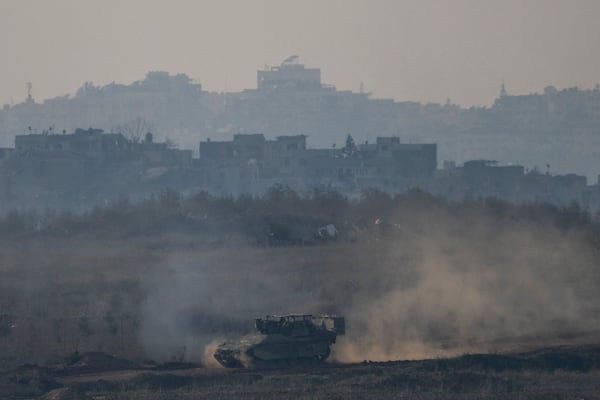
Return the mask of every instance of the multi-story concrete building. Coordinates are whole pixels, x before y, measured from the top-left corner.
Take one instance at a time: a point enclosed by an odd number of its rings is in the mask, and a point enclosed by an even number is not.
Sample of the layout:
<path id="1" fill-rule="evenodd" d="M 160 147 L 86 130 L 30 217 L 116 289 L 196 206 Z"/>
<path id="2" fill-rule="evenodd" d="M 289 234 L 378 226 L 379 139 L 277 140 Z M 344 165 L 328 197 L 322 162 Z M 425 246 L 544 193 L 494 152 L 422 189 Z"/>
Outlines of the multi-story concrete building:
<path id="1" fill-rule="evenodd" d="M 298 57 L 294 55 L 287 58 L 281 65 L 257 71 L 257 89 L 272 89 L 288 87 L 303 88 L 321 88 L 321 73 L 320 69 L 314 68 L 307 68 L 302 64 L 297 63 Z"/>
<path id="2" fill-rule="evenodd" d="M 15 148 L 18 153 L 31 152 L 35 152 L 41 156 L 59 152 L 63 154 L 69 153 L 96 159 L 114 159 L 128 155 L 131 151 L 131 144 L 121 133 L 105 133 L 100 129 L 93 129 L 91 128 L 86 130 L 77 128 L 73 134 L 54 134 L 50 132 L 46 132 L 39 134 L 16 135 L 15 140 Z"/>
<path id="3" fill-rule="evenodd" d="M 307 149 L 305 135 L 281 136 L 269 141 L 262 134 L 234 135 L 233 141 L 214 142 L 209 140 L 200 142 L 200 162 L 205 172 L 208 186 L 213 187 L 219 192 L 236 194 L 240 193 L 240 187 L 246 188 L 251 187 L 250 193 L 262 192 L 275 183 L 286 184 L 298 190 L 309 190 L 315 187 L 339 188 L 348 191 L 369 187 L 377 187 L 383 190 L 398 191 L 412 185 L 421 185 L 433 177 L 437 164 L 437 146 L 433 144 L 402 144 L 397 137 L 380 137 L 375 144 L 355 146 L 350 135 L 345 146 L 338 149 Z M 229 181 L 225 177 L 231 177 L 233 173 L 236 177 Z"/>

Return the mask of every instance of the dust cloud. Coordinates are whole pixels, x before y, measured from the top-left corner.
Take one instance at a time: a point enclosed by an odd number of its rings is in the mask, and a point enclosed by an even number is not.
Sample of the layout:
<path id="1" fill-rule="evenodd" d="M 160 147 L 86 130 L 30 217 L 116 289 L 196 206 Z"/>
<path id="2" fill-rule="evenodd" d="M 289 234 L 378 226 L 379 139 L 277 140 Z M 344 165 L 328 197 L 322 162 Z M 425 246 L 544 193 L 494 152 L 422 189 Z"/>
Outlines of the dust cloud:
<path id="1" fill-rule="evenodd" d="M 203 352 L 202 356 L 201 361 L 204 366 L 208 368 L 219 369 L 224 367 L 217 361 L 213 356 L 219 345 L 221 341 L 219 340 L 213 340 L 204 346 Z"/>
<path id="2" fill-rule="evenodd" d="M 206 348 L 219 340 L 253 332 L 253 318 L 267 314 L 290 313 L 320 313 L 339 314 L 346 317 L 347 332 L 333 347 L 332 360 L 339 362 L 406 359 L 446 356 L 468 352 L 497 351 L 522 343 L 540 343 L 595 330 L 600 324 L 600 295 L 597 290 L 600 274 L 597 265 L 598 252 L 580 232 L 559 229 L 554 224 L 513 220 L 500 220 L 484 214 L 458 217 L 440 210 L 392 215 L 386 229 L 370 227 L 361 230 L 350 240 L 320 246 L 268 248 L 229 246 L 203 251 L 180 252 L 169 257 L 161 273 L 148 279 L 141 331 L 143 345 L 149 355 L 158 359 L 168 359 L 182 351 L 185 359 L 208 362 Z"/>

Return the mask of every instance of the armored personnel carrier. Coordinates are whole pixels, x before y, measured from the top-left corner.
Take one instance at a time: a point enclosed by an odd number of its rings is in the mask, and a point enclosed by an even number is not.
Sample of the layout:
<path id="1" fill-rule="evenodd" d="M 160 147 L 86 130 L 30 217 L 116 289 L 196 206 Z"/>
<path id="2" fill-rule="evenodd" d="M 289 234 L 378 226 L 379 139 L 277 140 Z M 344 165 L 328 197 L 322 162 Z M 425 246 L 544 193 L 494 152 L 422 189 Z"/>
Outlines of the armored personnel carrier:
<path id="1" fill-rule="evenodd" d="M 344 317 L 324 315 L 317 316 L 309 315 L 285 315 L 281 316 L 269 316 L 255 319 L 255 326 L 259 334 L 246 336 L 234 341 L 225 342 L 218 346 L 213 357 L 223 366 L 229 368 L 278 366 L 323 362 L 330 355 L 330 345 L 335 343 L 337 335 L 345 335 L 345 322 Z"/>

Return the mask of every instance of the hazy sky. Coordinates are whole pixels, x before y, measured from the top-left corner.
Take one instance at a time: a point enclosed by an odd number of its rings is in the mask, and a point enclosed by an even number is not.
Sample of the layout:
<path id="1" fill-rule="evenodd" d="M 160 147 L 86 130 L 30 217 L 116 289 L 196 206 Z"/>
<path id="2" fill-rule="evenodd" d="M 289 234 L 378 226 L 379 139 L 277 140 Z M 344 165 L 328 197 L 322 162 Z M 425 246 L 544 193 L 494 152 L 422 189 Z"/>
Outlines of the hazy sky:
<path id="1" fill-rule="evenodd" d="M 503 79 L 510 94 L 537 92 L 551 84 L 561 88 L 575 86 L 590 88 L 600 81 L 600 0 L 317 0 L 183 0 L 161 1 L 139 0 L 0 0 L 0 103 L 21 102 L 26 97 L 26 81 L 32 81 L 35 100 L 73 93 L 87 80 L 102 85 L 112 82 L 127 83 L 142 79 L 148 70 L 163 70 L 186 73 L 211 91 L 231 91 L 256 87 L 256 71 L 266 64 L 275 65 L 291 54 L 298 54 L 307 66 L 321 68 L 323 81 L 344 89 L 358 91 L 361 82 L 376 97 L 443 103 L 448 98 L 462 106 L 491 104 Z"/>

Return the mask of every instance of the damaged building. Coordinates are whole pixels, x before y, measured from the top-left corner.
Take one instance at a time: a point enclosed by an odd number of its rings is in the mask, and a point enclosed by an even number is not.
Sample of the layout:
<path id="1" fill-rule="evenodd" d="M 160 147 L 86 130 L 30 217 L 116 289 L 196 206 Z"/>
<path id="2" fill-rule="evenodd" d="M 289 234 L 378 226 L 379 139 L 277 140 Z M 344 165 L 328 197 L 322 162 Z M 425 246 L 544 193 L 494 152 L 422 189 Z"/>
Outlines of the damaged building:
<path id="1" fill-rule="evenodd" d="M 205 191 L 217 196 L 261 195 L 276 185 L 288 187 L 300 193 L 308 193 L 317 190 L 333 190 L 352 197 L 359 197 L 365 189 L 376 189 L 393 195 L 416 188 L 453 200 L 495 197 L 517 203 L 542 202 L 566 206 L 575 202 L 590 210 L 600 209 L 600 185 L 587 185 L 586 177 L 574 174 L 556 175 L 526 169 L 519 165 L 503 165 L 487 160 L 471 160 L 460 166 L 445 161 L 443 169 L 437 169 L 437 144 L 402 143 L 399 137 L 380 136 L 373 142 L 356 143 L 351 135 L 347 135 L 344 147 L 308 148 L 306 135 L 277 136 L 271 140 L 261 133 L 233 135 L 232 140 L 221 141 L 205 140 L 199 142 L 199 158 L 192 158 L 192 150 L 175 149 L 169 142 L 156 142 L 150 132 L 141 139 L 131 139 L 120 134 L 91 129 L 76 129 L 72 134 L 48 132 L 16 135 L 14 148 L 0 148 L 0 208 L 5 211 L 16 207 L 61 208 L 68 207 L 83 208 L 124 195 L 135 199 L 151 195 L 168 188 L 186 193 Z"/>
<path id="2" fill-rule="evenodd" d="M 183 188 L 185 185 L 180 177 L 185 176 L 184 171 L 192 166 L 192 151 L 171 148 L 168 143 L 154 143 L 151 132 L 147 134 L 143 140 L 130 140 L 120 133 L 107 133 L 100 129 L 77 129 L 71 134 L 48 131 L 15 136 L 15 148 L 0 150 L 0 173 L 3 183 L 0 193 L 4 208 L 17 206 L 62 208 L 68 206 L 88 206 L 102 200 L 109 199 L 119 194 L 128 194 L 134 197 L 158 190 L 162 187 L 172 187 Z"/>
<path id="3" fill-rule="evenodd" d="M 206 186 L 212 192 L 225 195 L 238 195 L 244 193 L 259 194 L 276 184 L 282 184 L 299 191 L 305 191 L 317 188 L 331 189 L 349 193 L 370 187 L 392 192 L 400 192 L 411 187 L 428 185 L 433 177 L 437 166 L 437 144 L 404 144 L 396 137 L 380 137 L 372 144 L 356 145 L 349 134 L 345 146 L 338 149 L 307 149 L 306 135 L 280 136 L 272 140 L 267 140 L 263 134 L 238 134 L 230 141 L 214 141 L 208 140 L 200 142 L 200 155 L 199 164 L 203 172 Z"/>

